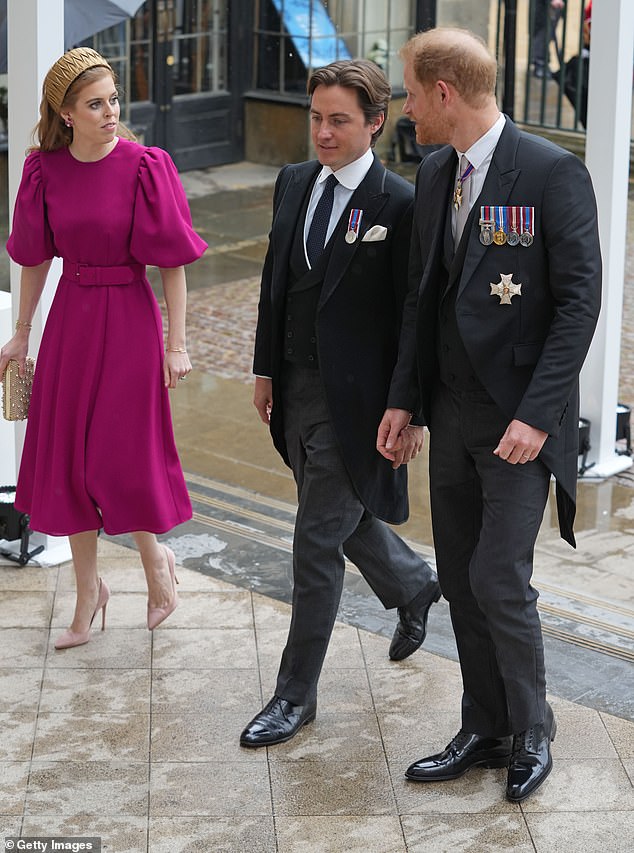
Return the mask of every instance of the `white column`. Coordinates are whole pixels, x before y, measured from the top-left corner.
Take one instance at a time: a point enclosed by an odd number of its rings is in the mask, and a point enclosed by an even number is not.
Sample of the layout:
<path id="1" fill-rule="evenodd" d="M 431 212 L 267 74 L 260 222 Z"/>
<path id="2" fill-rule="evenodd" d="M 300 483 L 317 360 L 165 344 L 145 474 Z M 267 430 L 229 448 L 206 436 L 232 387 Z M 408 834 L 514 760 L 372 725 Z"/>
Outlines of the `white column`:
<path id="1" fill-rule="evenodd" d="M 16 443 L 15 433 L 16 429 L 14 422 L 7 421 L 0 417 L 0 485 L 15 485 L 17 472 L 14 447 Z M 11 308 L 11 295 L 0 290 L 0 341 L 4 342 L 10 338 L 12 334 L 13 322 Z"/>
<path id="2" fill-rule="evenodd" d="M 26 148 L 31 144 L 32 131 L 38 120 L 43 78 L 54 61 L 63 53 L 64 11 L 64 0 L 8 0 L 7 13 L 8 102 L 8 176 L 10 217 L 12 212 L 22 172 Z M 43 296 L 33 321 L 30 354 L 36 358 L 44 323 L 61 269 L 59 261 L 54 261 Z M 33 545 L 44 544 L 46 550 L 36 558 L 40 564 L 51 565 L 70 559 L 70 550 L 67 539 L 34 534 L 31 540 Z M 0 454 L 10 453 L 15 457 L 17 469 L 23 443 L 25 426 L 21 423 L 11 430 L 10 439 L 0 434 Z M 19 267 L 11 262 L 12 322 L 17 318 L 19 299 Z M 19 550 L 19 543 L 8 543 L 11 550 Z"/>
<path id="3" fill-rule="evenodd" d="M 591 420 L 591 449 L 587 460 L 596 464 L 587 472 L 586 478 L 609 476 L 630 467 L 632 461 L 629 457 L 615 455 L 616 415 L 620 357 L 630 147 L 634 42 L 634 3 L 630 0 L 604 0 L 593 3 L 586 153 L 586 163 L 591 174 L 597 198 L 603 263 L 603 305 L 596 333 L 581 375 L 581 416 Z"/>

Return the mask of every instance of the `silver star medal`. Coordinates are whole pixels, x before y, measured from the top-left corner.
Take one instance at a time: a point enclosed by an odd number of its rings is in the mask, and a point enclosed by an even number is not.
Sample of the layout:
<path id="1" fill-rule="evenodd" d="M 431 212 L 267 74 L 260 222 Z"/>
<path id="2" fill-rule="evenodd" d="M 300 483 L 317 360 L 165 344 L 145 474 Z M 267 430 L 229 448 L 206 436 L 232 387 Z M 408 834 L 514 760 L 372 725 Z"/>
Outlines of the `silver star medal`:
<path id="1" fill-rule="evenodd" d="M 490 283 L 490 295 L 495 295 L 500 297 L 500 304 L 511 305 L 511 300 L 514 295 L 521 295 L 521 283 L 516 284 L 512 282 L 513 273 L 507 275 L 500 273 L 501 280 L 498 284 Z"/>

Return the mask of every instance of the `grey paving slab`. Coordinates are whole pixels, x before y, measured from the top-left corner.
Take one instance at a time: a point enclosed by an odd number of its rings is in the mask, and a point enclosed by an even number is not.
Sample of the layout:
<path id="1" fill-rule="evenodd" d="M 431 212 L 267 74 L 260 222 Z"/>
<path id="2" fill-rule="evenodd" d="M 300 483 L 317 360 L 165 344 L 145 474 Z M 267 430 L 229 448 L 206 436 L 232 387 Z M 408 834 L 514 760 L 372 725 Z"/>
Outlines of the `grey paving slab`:
<path id="1" fill-rule="evenodd" d="M 154 853 L 208 853 L 212 851 L 219 853 L 272 853 L 276 850 L 276 837 L 273 816 L 253 816 L 242 814 L 237 821 L 235 816 L 225 817 L 151 817 L 149 823 L 149 849 Z"/>
<path id="2" fill-rule="evenodd" d="M 7 668 L 0 669 L 0 713 L 8 712 L 13 713 L 32 711 L 37 707 L 39 700 L 43 674 L 43 661 L 41 666 L 29 669 Z"/>
<path id="3" fill-rule="evenodd" d="M 169 763 L 227 762 L 242 763 L 264 763 L 266 756 L 262 750 L 244 750 L 239 745 L 238 736 L 243 724 L 235 710 L 216 708 L 210 713 L 201 713 L 192 708 L 193 713 L 156 713 L 152 714 L 151 747 L 152 762 Z"/>
<path id="4" fill-rule="evenodd" d="M 0 761 L 0 815 L 2 815 L 2 822 L 8 825 L 7 817 L 23 814 L 30 769 L 30 761 L 12 760 L 8 761 Z"/>
<path id="5" fill-rule="evenodd" d="M 397 806 L 389 780 L 387 768 L 384 761 L 351 763 L 328 760 L 304 762 L 300 761 L 271 762 L 270 768 L 273 803 L 276 816 L 319 816 L 323 815 L 348 816 L 366 816 L 397 815 Z"/>
<path id="6" fill-rule="evenodd" d="M 149 669 L 113 669 L 109 670 L 85 668 L 46 668 L 41 686 L 41 693 L 39 699 L 39 714 L 54 713 L 84 717 L 96 713 L 103 715 L 149 714 L 151 706 L 151 675 Z"/>
<path id="7" fill-rule="evenodd" d="M 24 815 L 61 815 L 66 816 L 119 817 L 142 816 L 148 813 L 149 767 L 147 762 L 95 761 L 31 761 Z"/>
<path id="8" fill-rule="evenodd" d="M 194 763 L 181 762 L 159 763 L 154 764 L 150 787 L 150 813 L 151 817 L 184 816 L 233 817 L 234 822 L 243 818 L 264 817 L 272 815 L 272 807 L 268 781 L 269 771 L 264 760 L 248 762 L 227 762 L 223 761 Z"/>
<path id="9" fill-rule="evenodd" d="M 79 838 L 99 837 L 102 841 L 102 850 L 120 853 L 145 853 L 148 849 L 148 817 L 84 815 L 77 814 L 67 815 L 48 814 L 44 816 L 25 817 L 22 824 L 22 837 L 40 838 L 52 836 L 76 838 L 79 845 Z"/>
<path id="10" fill-rule="evenodd" d="M 403 815 L 402 822 L 408 853 L 455 853 L 455 851 L 486 851 L 490 853 L 534 853 L 534 846 L 526 822 L 520 814 L 481 815 Z M 559 848 L 551 847 L 551 852 Z"/>
<path id="11" fill-rule="evenodd" d="M 31 739 L 34 760 L 41 761 L 50 760 L 63 761 L 100 762 L 120 760 L 147 764 L 149 755 L 150 714 L 102 714 L 97 707 L 90 715 L 82 716 L 76 713 L 38 713 L 36 737 Z"/>
<path id="12" fill-rule="evenodd" d="M 550 853 L 555 850 L 559 853 L 624 853 L 631 848 L 631 842 L 634 837 L 634 816 L 631 811 L 589 812 L 570 812 L 543 815 L 533 814 L 526 814 L 526 820 L 537 853 Z"/>
<path id="13" fill-rule="evenodd" d="M 330 815 L 314 817 L 277 817 L 276 822 L 278 853 L 331 853 L 336 850 L 345 851 L 349 853 L 406 853 L 407 849 L 400 821 L 397 817 L 355 816 L 337 816 Z"/>

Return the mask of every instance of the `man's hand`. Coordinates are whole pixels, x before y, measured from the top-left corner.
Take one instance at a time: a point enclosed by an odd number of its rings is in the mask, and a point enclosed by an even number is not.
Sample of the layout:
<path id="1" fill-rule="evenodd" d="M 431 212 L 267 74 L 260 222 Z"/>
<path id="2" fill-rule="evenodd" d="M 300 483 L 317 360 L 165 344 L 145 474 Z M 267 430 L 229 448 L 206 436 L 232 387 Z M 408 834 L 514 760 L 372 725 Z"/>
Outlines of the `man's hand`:
<path id="1" fill-rule="evenodd" d="M 398 468 L 401 464 L 405 464 L 415 457 L 422 447 L 424 436 L 422 427 L 410 427 L 409 422 L 412 414 L 406 410 L 390 408 L 385 413 L 378 427 L 376 447 L 379 453 L 391 462 L 394 469 Z"/>
<path id="2" fill-rule="evenodd" d="M 256 408 L 263 423 L 269 424 L 273 404 L 272 393 L 272 381 L 270 378 L 256 377 L 255 382 L 253 403 Z"/>
<path id="3" fill-rule="evenodd" d="M 537 458 L 548 436 L 547 433 L 518 420 L 512 420 L 493 453 L 511 464 L 524 464 Z"/>

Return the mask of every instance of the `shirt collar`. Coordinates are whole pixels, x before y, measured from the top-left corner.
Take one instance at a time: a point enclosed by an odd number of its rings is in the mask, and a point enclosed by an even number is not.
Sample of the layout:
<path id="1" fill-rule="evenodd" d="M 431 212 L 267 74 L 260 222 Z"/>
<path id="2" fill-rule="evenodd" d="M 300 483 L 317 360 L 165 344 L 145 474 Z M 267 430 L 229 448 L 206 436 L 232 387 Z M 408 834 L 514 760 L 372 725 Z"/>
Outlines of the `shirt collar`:
<path id="1" fill-rule="evenodd" d="M 463 153 L 476 170 L 481 167 L 484 162 L 491 157 L 496 147 L 505 125 L 506 120 L 504 114 L 499 114 L 498 118 L 488 131 L 482 136 L 465 152 L 457 152 L 460 163 L 460 158 Z"/>
<path id="2" fill-rule="evenodd" d="M 373 151 L 370 147 L 361 157 L 341 168 L 335 172 L 328 166 L 323 166 L 318 178 L 318 182 L 323 182 L 331 174 L 335 174 L 339 183 L 350 190 L 356 190 L 366 175 L 373 163 L 374 157 Z"/>

